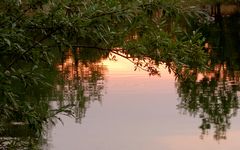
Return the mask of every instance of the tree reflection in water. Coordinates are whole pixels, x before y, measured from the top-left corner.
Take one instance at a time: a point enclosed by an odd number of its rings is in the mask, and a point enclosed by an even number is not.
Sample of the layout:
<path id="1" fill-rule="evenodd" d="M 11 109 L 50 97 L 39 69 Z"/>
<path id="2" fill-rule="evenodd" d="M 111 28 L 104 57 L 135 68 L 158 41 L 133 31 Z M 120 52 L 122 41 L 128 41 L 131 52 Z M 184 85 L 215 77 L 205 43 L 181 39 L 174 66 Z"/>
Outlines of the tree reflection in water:
<path id="1" fill-rule="evenodd" d="M 101 102 L 101 98 L 104 85 L 104 72 L 106 69 L 100 62 L 101 58 L 104 57 L 104 54 L 95 55 L 98 53 L 93 50 L 94 56 L 90 52 L 82 56 L 75 54 L 80 52 L 77 50 L 73 53 L 69 50 L 66 55 L 64 54 L 62 62 L 57 65 L 58 71 L 61 72 L 56 81 L 57 73 L 50 68 L 46 69 L 46 72 L 48 79 L 56 87 L 33 87 L 25 92 L 27 96 L 23 95 L 20 100 L 24 103 L 29 101 L 29 104 L 27 108 L 23 107 L 18 107 L 20 113 L 9 106 L 9 110 L 16 111 L 13 116 L 7 116 L 3 113 L 0 114 L 0 149 L 41 149 L 41 147 L 49 148 L 48 141 L 48 132 L 42 133 L 45 131 L 50 131 L 60 115 L 57 114 L 63 114 L 69 116 L 73 116 L 76 118 L 76 122 L 80 122 L 82 117 L 84 117 L 86 110 L 92 101 L 97 101 Z M 8 105 L 1 101 L 2 108 Z M 32 124 L 26 124 L 25 122 L 26 118 Z M 50 122 L 48 123 L 43 123 L 43 121 Z M 1 113 L 4 109 L 0 109 Z M 39 113 L 36 116 L 35 112 Z M 19 87 L 15 84 L 17 89 Z M 36 117 L 33 120 L 32 117 Z"/>
<path id="2" fill-rule="evenodd" d="M 104 85 L 104 71 L 107 69 L 100 62 L 99 58 L 93 62 L 87 61 L 79 60 L 78 55 L 74 55 L 73 51 L 69 50 L 66 55 L 63 62 L 57 66 L 59 71 L 61 72 L 60 78 L 62 79 L 60 84 L 56 84 L 56 90 L 54 91 L 56 96 L 55 99 L 56 104 L 55 107 L 60 108 L 64 106 L 69 107 L 67 106 L 72 106 L 71 111 L 73 111 L 72 113 L 76 119 L 76 122 L 80 122 L 82 117 L 84 117 L 86 110 L 89 106 L 92 101 L 97 101 L 101 102 L 101 98 Z M 74 53 L 79 53 L 80 51 L 77 47 Z"/>
<path id="3" fill-rule="evenodd" d="M 239 16 L 225 19 L 220 22 L 216 22 L 216 24 L 206 30 L 209 36 L 208 39 L 210 43 L 206 43 L 205 47 L 211 55 L 211 59 L 208 64 L 212 71 L 207 71 L 203 73 L 199 73 L 196 68 L 194 71 L 187 72 L 185 71 L 180 72 L 182 78 L 178 78 L 176 85 L 178 93 L 180 98 L 180 102 L 177 107 L 184 113 L 188 113 L 192 116 L 199 116 L 202 120 L 202 124 L 199 126 L 202 131 L 202 136 L 208 133 L 209 129 L 215 128 L 214 138 L 217 140 L 224 139 L 226 138 L 226 132 L 230 127 L 230 119 L 235 116 L 236 116 L 239 105 L 240 78 L 239 63 L 240 56 L 239 53 L 239 37 L 240 35 L 239 28 L 235 28 L 240 25 L 238 25 Z"/>
<path id="4" fill-rule="evenodd" d="M 192 116 L 198 116 L 202 119 L 202 123 L 199 128 L 202 129 L 202 135 L 207 134 L 209 129 L 215 128 L 214 138 L 218 140 L 226 138 L 226 130 L 230 128 L 230 119 L 237 114 L 238 106 L 239 104 L 237 92 L 240 90 L 239 73 L 238 76 L 231 76 L 224 66 L 220 65 L 213 70 L 215 71 L 202 74 L 198 74 L 197 72 L 192 72 L 190 77 L 183 79 L 179 79 L 176 84 L 177 90 L 180 98 L 180 102 L 177 106 L 185 115 L 187 112 Z"/>
<path id="5" fill-rule="evenodd" d="M 202 120 L 202 124 L 198 127 L 202 130 L 201 139 L 213 128 L 215 129 L 214 136 L 215 140 L 226 139 L 226 131 L 230 128 L 230 124 L 231 118 L 237 115 L 237 111 L 239 107 L 238 93 L 240 90 L 240 71 L 233 71 L 229 70 L 227 64 L 226 62 L 218 64 L 208 64 L 211 66 L 215 66 L 212 71 L 206 71 L 202 73 L 196 69 L 183 68 L 180 72 L 180 68 L 176 67 L 173 63 L 168 63 L 164 62 L 165 66 L 170 70 L 168 71 L 175 73 L 176 79 L 176 86 L 178 94 L 179 94 L 180 102 L 176 107 L 184 114 L 189 114 L 194 117 L 199 116 Z M 149 75 L 160 75 L 159 65 L 160 64 L 148 57 L 144 57 L 144 59 L 140 59 L 132 57 L 128 54 L 123 53 L 120 51 L 112 51 L 113 54 L 121 56 L 127 59 L 135 65 L 135 68 L 139 68 L 148 72 L 149 72 Z"/>

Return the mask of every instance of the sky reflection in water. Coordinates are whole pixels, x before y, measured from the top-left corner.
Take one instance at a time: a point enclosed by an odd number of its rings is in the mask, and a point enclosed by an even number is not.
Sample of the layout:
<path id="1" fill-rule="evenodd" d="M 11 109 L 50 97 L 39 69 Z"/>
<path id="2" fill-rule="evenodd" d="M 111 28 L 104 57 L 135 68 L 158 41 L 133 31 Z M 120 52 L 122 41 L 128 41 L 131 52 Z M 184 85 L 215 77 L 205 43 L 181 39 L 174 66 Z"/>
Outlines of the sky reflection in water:
<path id="1" fill-rule="evenodd" d="M 180 114 L 181 110 L 177 109 L 177 106 L 180 102 L 175 85 L 175 79 L 174 75 L 169 74 L 167 70 L 161 67 L 161 77 L 150 77 L 148 73 L 140 70 L 134 71 L 134 65 L 127 60 L 117 56 L 117 61 L 104 60 L 102 63 L 107 69 L 104 73 L 104 86 L 102 100 L 101 102 L 97 101 L 91 103 L 86 111 L 86 115 L 82 119 L 80 124 L 75 122 L 75 119 L 64 116 L 60 116 L 65 124 L 63 125 L 59 122 L 50 132 L 50 149 L 57 150 L 67 150 L 65 149 L 77 150 L 81 149 L 86 150 L 171 150 L 201 150 L 205 149 L 218 150 L 227 150 L 225 149 L 237 150 L 240 146 L 238 139 L 240 135 L 240 120 L 236 117 L 231 118 L 231 129 L 227 131 L 227 140 L 216 141 L 213 137 L 214 130 L 209 130 L 208 136 L 206 134 L 202 140 L 200 137 L 202 131 L 198 128 L 201 124 L 201 120 L 198 116 L 190 117 L 187 113 L 186 115 Z"/>

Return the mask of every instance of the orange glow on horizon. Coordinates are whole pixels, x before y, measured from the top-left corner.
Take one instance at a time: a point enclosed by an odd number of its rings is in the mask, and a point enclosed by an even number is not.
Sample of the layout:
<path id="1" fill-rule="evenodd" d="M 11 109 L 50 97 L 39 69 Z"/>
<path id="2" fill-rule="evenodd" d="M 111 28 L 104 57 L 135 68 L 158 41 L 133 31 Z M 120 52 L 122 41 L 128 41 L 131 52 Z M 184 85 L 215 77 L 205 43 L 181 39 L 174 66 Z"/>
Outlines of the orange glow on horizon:
<path id="1" fill-rule="evenodd" d="M 107 67 L 110 72 L 110 74 L 123 74 L 140 75 L 149 76 L 149 72 L 146 71 L 139 68 L 138 67 L 135 71 L 135 64 L 126 58 L 120 56 L 116 54 L 115 55 L 114 60 L 108 59 L 103 60 L 102 63 Z M 166 70 L 165 65 L 160 65 L 158 69 L 160 71 L 160 75 L 161 77 L 164 76 L 168 78 L 174 78 L 173 75 L 169 75 L 169 73 L 167 69 Z M 127 56 L 126 54 L 125 56 Z"/>
<path id="2" fill-rule="evenodd" d="M 111 53 L 109 58 L 107 59 L 102 60 L 101 62 L 96 64 L 97 63 L 90 65 L 89 63 L 88 67 L 85 66 L 79 61 L 74 60 L 74 57 L 70 48 L 66 54 L 65 59 L 63 63 L 56 66 L 60 72 L 65 72 L 65 78 L 68 80 L 72 80 L 78 76 L 82 76 L 84 74 L 91 74 L 91 70 L 97 70 L 103 73 L 108 70 L 108 74 L 113 75 L 122 75 L 124 74 L 129 75 L 144 76 L 148 77 L 150 75 L 146 68 L 136 67 L 135 63 L 139 62 L 137 58 L 131 58 L 130 55 L 122 53 L 123 49 L 121 48 L 117 48 L 113 49 L 114 53 Z M 165 65 L 159 65 L 159 67 L 157 67 L 158 72 L 159 71 L 161 79 L 164 75 L 164 78 L 173 79 L 174 77 L 173 75 L 169 75 L 168 69 L 165 68 Z M 148 63 L 148 67 L 156 67 L 154 64 L 153 60 L 146 58 L 145 59 L 143 65 L 144 67 L 144 63 Z M 103 67 L 102 70 L 98 70 L 102 68 L 97 68 L 99 65 Z M 159 77 L 156 75 L 152 75 L 157 77 Z"/>

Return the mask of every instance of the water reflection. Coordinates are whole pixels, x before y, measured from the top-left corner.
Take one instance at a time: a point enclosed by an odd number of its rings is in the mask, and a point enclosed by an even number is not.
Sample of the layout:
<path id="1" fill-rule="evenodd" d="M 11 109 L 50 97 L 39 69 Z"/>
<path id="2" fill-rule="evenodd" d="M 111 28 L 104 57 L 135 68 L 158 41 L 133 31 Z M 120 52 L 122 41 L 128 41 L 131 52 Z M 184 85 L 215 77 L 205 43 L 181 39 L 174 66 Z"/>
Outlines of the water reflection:
<path id="1" fill-rule="evenodd" d="M 226 130 L 230 128 L 230 119 L 235 116 L 236 116 L 239 104 L 238 96 L 237 93 L 240 89 L 239 78 L 229 78 L 228 74 L 223 70 L 219 72 L 219 70 L 214 70 L 213 72 L 203 73 L 205 74 L 192 73 L 191 78 L 183 79 L 178 81 L 176 85 L 179 96 L 181 98 L 180 102 L 177 106 L 184 114 L 187 112 L 192 116 L 199 116 L 202 120 L 202 124 L 199 126 L 202 131 L 202 135 L 207 134 L 209 129 L 214 128 L 215 130 L 214 138 L 218 140 L 226 138 Z M 221 76 L 222 72 L 224 74 L 223 79 Z"/>
<path id="2" fill-rule="evenodd" d="M 57 65 L 58 70 L 61 72 L 61 83 L 56 84 L 55 96 L 56 94 L 55 101 L 55 107 L 72 106 L 71 110 L 72 110 L 76 118 L 76 122 L 80 122 L 82 117 L 84 117 L 86 110 L 89 106 L 92 101 L 97 101 L 101 102 L 104 85 L 104 73 L 106 69 L 100 62 L 99 60 L 95 62 L 85 61 L 80 60 L 76 57 L 80 55 L 74 55 L 73 50 L 69 50 L 64 56 L 65 57 L 62 63 Z M 77 53 L 81 52 L 77 47 L 76 52 Z"/>
<path id="3" fill-rule="evenodd" d="M 208 43 L 205 44 L 205 47 L 211 55 L 211 59 L 208 64 L 211 71 L 206 71 L 202 73 L 198 72 L 197 69 L 193 70 L 189 72 L 182 71 L 181 73 L 183 78 L 178 78 L 176 85 L 178 93 L 180 98 L 180 102 L 177 106 L 184 114 L 188 113 L 192 116 L 198 116 L 202 119 L 202 123 L 199 127 L 202 131 L 202 138 L 211 128 L 215 128 L 214 136 L 215 140 L 226 139 L 226 131 L 230 128 L 231 120 L 237 113 L 239 107 L 240 75 L 240 66 L 239 61 L 240 57 L 239 52 L 239 44 L 240 34 L 239 28 L 233 28 L 239 26 L 239 17 L 234 17 L 225 19 L 221 22 L 216 22 L 217 25 L 208 28 L 206 32 L 210 35 L 208 39 Z M 233 18 L 235 19 L 236 23 L 233 23 Z M 220 36 L 211 36 L 214 34 Z"/>
<path id="4" fill-rule="evenodd" d="M 120 48 L 114 48 L 109 56 L 111 60 L 119 60 L 118 64 L 112 66 L 108 65 L 110 72 L 119 67 L 123 67 L 118 71 L 108 74 L 105 67 L 102 63 L 101 57 L 88 61 L 91 55 L 92 51 L 87 51 L 90 53 L 83 53 L 80 49 L 70 50 L 65 54 L 62 62 L 57 65 L 57 67 L 61 73 L 60 79 L 56 84 L 55 96 L 53 100 L 53 106 L 58 107 L 72 105 L 72 109 L 76 117 L 76 122 L 81 122 L 81 118 L 85 116 L 86 111 L 88 108 L 88 115 L 80 126 L 69 119 L 63 120 L 66 121 L 65 126 L 57 127 L 52 131 L 56 134 L 53 139 L 53 145 L 58 149 L 74 148 L 93 149 L 97 147 L 101 149 L 121 149 L 123 145 L 128 148 L 133 146 L 133 149 L 141 149 L 140 143 L 147 147 L 151 146 L 156 149 L 174 146 L 167 149 L 177 149 L 185 144 L 187 145 L 187 149 L 197 143 L 199 147 L 210 147 L 208 141 L 203 143 L 198 141 L 198 135 L 195 131 L 197 122 L 193 123 L 194 119 L 187 117 L 183 119 L 176 113 L 175 102 L 176 97 L 174 87 L 170 88 L 174 82 L 174 78 L 170 75 L 160 81 L 161 78 L 145 78 L 146 74 L 137 75 L 129 71 L 123 73 L 124 67 L 132 67 L 130 70 L 138 69 L 148 71 L 151 75 L 151 68 L 155 68 L 158 73 L 164 70 L 167 75 L 167 71 L 162 68 L 158 68 L 158 66 L 164 65 L 176 74 L 176 87 L 180 101 L 177 107 L 183 114 L 188 114 L 201 119 L 201 124 L 198 124 L 202 132 L 202 139 L 210 131 L 214 130 L 214 137 L 216 140 L 225 139 L 231 124 L 232 118 L 236 116 L 239 104 L 238 98 L 240 74 L 236 69 L 232 70 L 228 63 L 229 59 L 220 59 L 221 53 L 216 52 L 216 49 L 210 49 L 209 51 L 214 59 L 209 62 L 209 66 L 212 70 L 201 72 L 196 68 L 192 70 L 184 70 L 177 72 L 173 62 L 169 66 L 165 63 L 158 64 L 155 60 L 148 57 L 136 58 L 126 53 Z M 103 94 L 105 76 L 106 74 L 109 80 L 110 89 L 108 94 Z M 91 102 L 96 101 L 101 102 L 103 97 L 105 102 L 103 107 L 97 107 Z M 126 63 L 117 58 L 116 55 L 126 59 L 133 64 Z M 63 135 L 72 139 L 71 140 L 61 137 Z M 213 44 L 209 42 L 208 46 L 211 47 Z M 210 141 L 213 146 L 217 143 Z M 195 144 L 188 144 L 192 140 Z M 233 66 L 239 66 L 235 62 Z M 233 136 L 240 132 L 236 132 Z M 88 107 L 91 103 L 91 108 Z M 233 144 L 231 142 L 228 146 Z"/>
<path id="5" fill-rule="evenodd" d="M 101 102 L 104 85 L 104 73 L 106 69 L 102 63 L 100 58 L 104 57 L 104 54 L 96 55 L 94 50 L 86 54 L 79 55 L 80 51 L 78 48 L 74 50 L 70 50 L 63 54 L 62 61 L 56 65 L 57 71 L 52 68 L 46 68 L 44 73 L 47 77 L 47 79 L 54 87 L 51 86 L 47 87 L 41 85 L 37 86 L 33 86 L 28 90 L 20 88 L 17 82 L 14 84 L 16 89 L 21 93 L 25 90 L 25 94 L 21 94 L 19 98 L 19 107 L 17 107 L 13 104 L 6 103 L 3 99 L 0 103 L 0 149 L 48 149 L 52 146 L 48 144 L 50 136 L 49 133 L 53 128 L 57 121 L 62 119 L 58 116 L 63 114 L 69 116 L 73 116 L 76 122 L 81 122 L 81 118 L 83 118 L 87 109 L 92 101 L 96 101 Z"/>
<path id="6" fill-rule="evenodd" d="M 76 122 L 81 122 L 81 118 L 84 117 L 87 109 L 91 110 L 90 119 L 86 119 L 88 123 L 83 123 L 83 127 L 77 126 L 70 123 L 69 128 L 74 127 L 73 130 L 64 129 L 60 134 L 66 134 L 70 133 L 70 137 L 74 139 L 76 143 L 81 142 L 80 147 L 91 147 L 103 146 L 106 141 L 114 142 L 113 147 L 123 140 L 134 135 L 128 142 L 136 140 L 139 145 L 138 137 L 143 137 L 150 134 L 150 132 L 155 134 L 148 136 L 162 136 L 161 139 L 168 137 L 171 145 L 173 141 L 171 136 L 178 134 L 176 141 L 185 140 L 183 133 L 178 131 L 184 129 L 180 124 L 177 128 L 175 122 L 185 125 L 192 122 L 177 121 L 179 117 L 169 110 L 169 106 L 165 106 L 167 102 L 172 104 L 171 98 L 175 96 L 173 90 L 168 93 L 166 89 L 159 90 L 159 87 L 166 86 L 173 82 L 173 78 L 166 80 L 166 84 L 158 83 L 157 80 L 138 78 L 127 72 L 125 75 L 130 79 L 125 81 L 119 73 L 122 71 L 116 72 L 115 77 L 108 78 L 118 78 L 113 81 L 122 84 L 112 84 L 111 89 L 112 95 L 111 100 L 106 100 L 105 107 L 102 114 L 98 116 L 99 111 L 94 111 L 88 107 L 93 101 L 97 101 L 101 102 L 103 93 L 105 74 L 107 69 L 101 62 L 101 58 L 109 56 L 111 60 L 116 60 L 116 55 L 123 57 L 133 64 L 132 69 L 138 70 L 139 69 L 147 71 L 151 75 L 159 75 L 160 70 L 158 66 L 165 65 L 168 69 L 176 74 L 176 86 L 180 101 L 177 107 L 183 114 L 189 114 L 192 116 L 201 118 L 201 123 L 199 126 L 202 132 L 202 139 L 210 130 L 214 130 L 214 138 L 217 140 L 226 139 L 227 132 L 230 127 L 232 118 L 236 116 L 239 105 L 238 94 L 240 89 L 239 76 L 239 65 L 236 60 L 231 57 L 225 57 L 226 51 L 219 49 L 213 49 L 215 43 L 208 38 L 209 42 L 206 46 L 213 59 L 209 60 L 209 64 L 210 71 L 200 72 L 197 67 L 192 70 L 177 70 L 174 63 L 160 63 L 155 60 L 145 56 L 136 58 L 127 53 L 121 48 L 114 48 L 109 55 L 105 53 L 104 54 L 98 53 L 100 51 L 91 50 L 86 53 L 79 49 L 69 50 L 61 62 L 57 67 L 61 73 L 60 77 L 61 81 L 56 83 L 55 96 L 53 100 L 53 106 L 57 107 L 70 105 L 76 116 Z M 135 89 L 135 86 L 127 87 L 124 83 L 132 81 L 136 86 L 138 82 L 147 83 L 153 81 L 155 87 L 145 85 Z M 159 98 L 166 94 L 167 101 L 161 101 Z M 123 136 L 118 140 L 113 140 L 118 135 Z M 57 137 L 59 143 L 63 143 L 61 137 Z M 150 105 L 154 101 L 159 105 Z M 185 129 L 192 133 L 194 129 Z M 151 127 L 152 132 L 145 127 Z M 77 135 L 71 135 L 77 131 Z M 119 67 L 117 65 L 110 67 Z M 142 136 L 135 137 L 139 134 Z M 132 79 L 136 79 L 135 83 Z M 155 97 L 151 95 L 158 95 Z M 134 95 L 135 98 L 130 97 Z M 171 129 L 168 127 L 173 126 Z M 106 137 L 102 138 L 105 134 Z M 117 85 L 123 85 L 118 87 Z"/>
<path id="7" fill-rule="evenodd" d="M 197 68 L 192 70 L 182 70 L 181 72 L 177 72 L 176 68 L 170 67 L 166 64 L 170 71 L 174 71 L 177 79 L 176 86 L 180 98 L 180 102 L 176 107 L 184 114 L 188 113 L 192 116 L 201 118 L 202 122 L 199 128 L 202 130 L 201 139 L 212 129 L 214 129 L 214 138 L 217 140 L 226 139 L 226 131 L 230 128 L 231 122 L 231 118 L 237 115 L 238 105 L 239 107 L 238 93 L 240 89 L 240 72 L 232 70 L 228 59 L 222 61 L 221 53 L 217 53 L 219 57 L 214 56 L 214 60 L 209 61 L 209 67 L 213 68 L 211 71 L 199 72 Z M 78 55 L 74 55 L 74 50 L 69 50 L 65 55 L 64 61 L 57 66 L 57 67 L 61 73 L 62 84 L 56 84 L 56 93 L 54 94 L 59 96 L 55 98 L 54 105 L 58 107 L 71 106 L 76 118 L 76 122 L 81 122 L 81 118 L 83 118 L 87 109 L 93 100 L 101 102 L 104 85 L 104 75 L 107 68 L 101 63 L 101 59 L 94 59 L 94 62 L 78 59 L 79 56 L 80 50 L 76 49 L 75 53 Z M 130 54 L 124 53 L 124 50 L 120 48 L 114 48 L 109 55 L 110 60 L 116 61 L 116 55 L 126 59 L 134 65 L 132 70 L 140 69 L 150 73 L 148 75 L 159 75 L 160 69 L 158 68 L 159 64 L 147 56 L 142 59 L 132 57 Z M 211 44 L 210 42 L 204 46 L 210 49 L 207 51 L 213 55 L 216 50 L 209 48 Z M 174 64 L 169 65 L 174 66 Z"/>

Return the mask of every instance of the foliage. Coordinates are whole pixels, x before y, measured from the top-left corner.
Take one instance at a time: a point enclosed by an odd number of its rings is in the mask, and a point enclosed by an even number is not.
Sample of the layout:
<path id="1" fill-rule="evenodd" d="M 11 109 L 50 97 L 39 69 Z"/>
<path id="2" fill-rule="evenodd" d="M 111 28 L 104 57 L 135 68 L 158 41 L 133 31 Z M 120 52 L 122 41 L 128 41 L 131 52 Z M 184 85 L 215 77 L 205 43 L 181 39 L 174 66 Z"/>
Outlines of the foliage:
<path id="1" fill-rule="evenodd" d="M 183 113 L 187 113 L 194 117 L 198 117 L 202 119 L 202 123 L 199 127 L 202 131 L 202 137 L 207 134 L 210 129 L 215 129 L 214 136 L 216 140 L 227 139 L 226 132 L 230 127 L 231 123 L 231 119 L 237 115 L 239 107 L 239 98 L 238 93 L 240 88 L 239 83 L 239 55 L 237 43 L 239 42 L 238 28 L 234 28 L 238 25 L 235 21 L 240 18 L 233 16 L 235 17 L 225 18 L 220 22 L 213 25 L 208 26 L 203 29 L 206 35 L 208 44 L 208 50 L 210 54 L 210 61 L 208 62 L 209 70 L 202 72 L 197 71 L 193 69 L 189 73 L 184 70 L 180 73 L 183 78 L 178 78 L 176 85 L 179 96 L 181 100 L 177 106 Z"/>
<path id="2" fill-rule="evenodd" d="M 41 89 L 51 89 L 46 73 L 52 64 L 54 55 L 57 51 L 62 52 L 68 47 L 72 48 L 77 47 L 84 50 L 91 51 L 91 49 L 97 49 L 103 51 L 105 57 L 114 47 L 121 47 L 132 56 L 142 59 L 146 56 L 154 60 L 155 64 L 164 63 L 173 71 L 177 72 L 178 69 L 184 66 L 189 68 L 197 66 L 201 68 L 205 68 L 206 55 L 202 49 L 204 39 L 199 33 L 188 29 L 194 21 L 198 22 L 207 15 L 200 11 L 197 6 L 182 7 L 182 3 L 177 1 L 157 0 L 151 1 L 143 0 L 137 1 L 115 0 L 105 0 L 101 1 L 95 0 L 46 0 L 42 1 L 38 0 L 2 0 L 0 3 L 0 65 L 0 95 L 1 99 L 0 106 L 1 121 L 16 121 L 23 122 L 40 135 L 42 128 L 42 124 L 47 122 L 49 118 L 54 116 L 59 110 L 54 112 L 50 110 L 48 102 L 41 93 Z M 138 38 L 128 38 L 136 33 Z M 38 95 L 34 99 L 32 95 Z M 64 112 L 67 109 L 59 109 Z"/>

